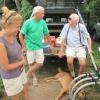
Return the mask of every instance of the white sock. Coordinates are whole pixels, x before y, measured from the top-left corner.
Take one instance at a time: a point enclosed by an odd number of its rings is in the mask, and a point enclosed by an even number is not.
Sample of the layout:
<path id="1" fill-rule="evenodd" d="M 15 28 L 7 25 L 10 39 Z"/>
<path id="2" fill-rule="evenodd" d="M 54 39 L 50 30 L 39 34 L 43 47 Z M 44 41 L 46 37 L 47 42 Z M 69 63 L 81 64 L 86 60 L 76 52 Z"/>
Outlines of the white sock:
<path id="1" fill-rule="evenodd" d="M 37 80 L 36 74 L 34 74 L 33 79 L 36 80 Z"/>
<path id="2" fill-rule="evenodd" d="M 73 78 L 74 76 L 75 78 L 75 74 L 74 70 L 70 72 Z"/>

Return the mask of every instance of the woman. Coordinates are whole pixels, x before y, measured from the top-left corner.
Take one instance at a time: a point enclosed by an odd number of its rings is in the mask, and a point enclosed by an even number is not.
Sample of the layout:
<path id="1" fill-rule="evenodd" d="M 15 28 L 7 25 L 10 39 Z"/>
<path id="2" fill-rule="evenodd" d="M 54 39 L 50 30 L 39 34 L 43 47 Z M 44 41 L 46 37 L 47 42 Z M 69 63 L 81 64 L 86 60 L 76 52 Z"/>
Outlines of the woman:
<path id="1" fill-rule="evenodd" d="M 25 100 L 29 100 L 28 96 L 27 87 L 27 80 L 24 67 L 25 63 L 25 60 L 22 55 L 21 48 L 16 39 L 16 36 L 18 32 L 20 29 L 22 18 L 17 12 L 10 10 L 6 7 L 2 7 L 2 16 L 1 23 L 2 29 L 0 33 L 0 73 L 5 89 L 6 92 L 8 96 L 10 96 L 12 100 L 19 100 L 19 96 L 22 95 L 24 99 Z"/>

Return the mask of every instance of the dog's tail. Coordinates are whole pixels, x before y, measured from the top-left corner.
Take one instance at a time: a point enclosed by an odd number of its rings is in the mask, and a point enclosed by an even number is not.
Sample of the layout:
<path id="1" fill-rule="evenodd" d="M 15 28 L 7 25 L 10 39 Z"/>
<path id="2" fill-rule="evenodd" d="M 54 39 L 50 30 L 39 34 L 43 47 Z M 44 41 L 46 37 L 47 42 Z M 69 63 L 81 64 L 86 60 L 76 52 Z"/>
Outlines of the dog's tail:
<path id="1" fill-rule="evenodd" d="M 57 68 L 58 72 L 63 72 L 63 70 L 59 67 Z"/>

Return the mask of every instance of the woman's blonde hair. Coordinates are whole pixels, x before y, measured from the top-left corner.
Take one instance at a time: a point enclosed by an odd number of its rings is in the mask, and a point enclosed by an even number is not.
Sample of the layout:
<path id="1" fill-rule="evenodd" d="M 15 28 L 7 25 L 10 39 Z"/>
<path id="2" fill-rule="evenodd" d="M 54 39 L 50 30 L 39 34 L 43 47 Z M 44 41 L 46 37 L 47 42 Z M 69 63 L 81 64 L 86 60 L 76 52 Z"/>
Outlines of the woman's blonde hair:
<path id="1" fill-rule="evenodd" d="M 15 23 L 17 22 L 15 21 L 22 21 L 22 19 L 21 15 L 17 13 L 17 12 L 13 10 L 10 10 L 5 6 L 1 8 L 2 12 L 1 25 L 2 28 L 4 28 L 9 25 Z"/>

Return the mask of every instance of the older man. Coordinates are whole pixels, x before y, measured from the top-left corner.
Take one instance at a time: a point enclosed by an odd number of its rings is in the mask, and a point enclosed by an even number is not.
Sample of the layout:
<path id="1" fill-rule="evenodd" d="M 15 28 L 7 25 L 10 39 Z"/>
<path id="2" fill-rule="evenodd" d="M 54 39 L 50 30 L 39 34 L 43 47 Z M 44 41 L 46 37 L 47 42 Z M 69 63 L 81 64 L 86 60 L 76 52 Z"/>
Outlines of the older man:
<path id="1" fill-rule="evenodd" d="M 26 20 L 21 29 L 21 31 L 19 35 L 19 38 L 22 46 L 22 50 L 25 51 L 26 48 L 27 50 L 27 58 L 29 65 L 30 66 L 28 71 L 27 73 L 27 77 L 29 80 L 30 75 L 34 76 L 33 83 L 35 85 L 37 85 L 37 80 L 35 76 L 35 72 L 43 65 L 44 58 L 43 51 L 42 41 L 43 37 L 47 38 L 50 43 L 49 33 L 48 28 L 46 23 L 43 19 L 44 15 L 44 8 L 40 6 L 35 6 L 37 7 L 34 7 L 31 18 L 27 20 Z M 25 38 L 25 42 L 24 44 L 24 40 Z"/>
<path id="2" fill-rule="evenodd" d="M 91 40 L 89 34 L 87 30 L 83 24 L 79 23 L 79 16 L 77 14 L 73 13 L 69 16 L 68 21 L 68 23 L 64 25 L 63 29 L 60 35 L 62 38 L 61 48 L 59 53 L 59 57 L 62 57 L 64 54 L 64 50 L 63 52 L 64 47 L 64 43 L 66 45 L 66 49 L 65 53 L 67 57 L 67 61 L 68 67 L 73 78 L 74 76 L 75 78 L 74 68 L 73 61 L 75 57 L 77 57 L 79 61 L 80 67 L 78 74 L 79 75 L 83 73 L 84 71 L 84 67 L 86 63 L 86 50 L 85 48 L 87 44 L 88 46 L 88 50 L 90 54 L 92 52 L 91 47 Z"/>

